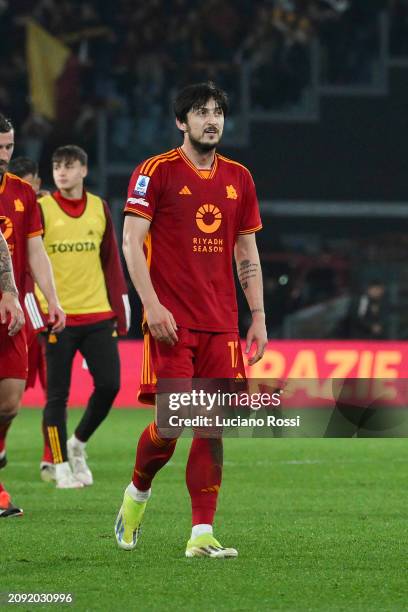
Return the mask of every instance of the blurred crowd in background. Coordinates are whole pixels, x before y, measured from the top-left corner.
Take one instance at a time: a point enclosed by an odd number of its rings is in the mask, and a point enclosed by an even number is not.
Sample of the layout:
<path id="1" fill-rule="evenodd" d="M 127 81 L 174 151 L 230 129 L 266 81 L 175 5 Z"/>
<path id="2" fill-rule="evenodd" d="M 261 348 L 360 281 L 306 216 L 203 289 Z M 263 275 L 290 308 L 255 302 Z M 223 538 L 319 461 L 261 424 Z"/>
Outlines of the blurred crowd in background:
<path id="1" fill-rule="evenodd" d="M 382 10 L 387 9 L 391 53 L 398 57 L 408 56 L 408 0 L 205 0 L 152 0 L 143 3 L 130 0 L 0 0 L 0 49 L 3 60 L 0 66 L 0 110 L 14 120 L 26 152 L 38 160 L 49 160 L 54 144 L 64 140 L 84 146 L 93 159 L 97 154 L 97 116 L 101 108 L 112 118 L 110 147 L 116 161 L 138 161 L 131 141 L 144 144 L 153 154 L 161 150 L 172 127 L 169 117 L 172 91 L 189 82 L 211 79 L 229 92 L 232 112 L 237 110 L 240 94 L 240 72 L 245 64 L 251 67 L 251 112 L 279 112 L 299 106 L 311 80 L 311 56 L 313 45 L 318 43 L 322 59 L 320 81 L 330 86 L 363 85 L 372 81 L 374 60 L 380 52 L 379 23 Z M 294 244 L 291 240 L 263 249 L 266 306 L 270 322 L 269 334 L 273 337 L 335 337 L 387 338 L 393 335 L 389 314 L 393 299 L 375 273 L 377 252 L 371 240 L 340 244 L 322 241 L 314 248 L 307 236 Z M 30 105 L 26 55 L 26 25 L 29 17 L 72 50 L 76 68 L 72 72 L 64 104 L 56 121 L 52 122 L 34 113 Z M 362 253 L 369 264 L 372 250 L 372 270 L 353 287 L 352 270 Z M 382 246 L 402 265 L 406 252 L 402 242 L 397 248 L 392 238 Z M 299 327 L 291 328 L 290 314 L 305 310 L 309 312 L 306 333 Z M 338 312 L 335 321 L 322 326 L 322 312 L 313 306 L 332 303 L 331 312 Z M 244 308 L 241 320 L 242 331 L 248 325 Z"/>
<path id="2" fill-rule="evenodd" d="M 158 132 L 167 130 L 169 92 L 188 82 L 212 79 L 229 91 L 233 110 L 239 96 L 238 68 L 246 61 L 252 66 L 252 97 L 254 110 L 280 109 L 296 105 L 310 79 L 310 43 L 317 37 L 325 50 L 324 78 L 328 82 L 334 84 L 363 82 L 370 78 L 370 61 L 378 45 L 378 13 L 384 4 L 379 0 L 243 0 L 236 2 L 229 0 L 152 0 L 143 3 L 130 0 L 118 0 L 114 3 L 100 0 L 0 0 L 0 46 L 2 57 L 11 58 L 0 66 L 0 106 L 29 134 L 50 129 L 39 117 L 31 116 L 28 100 L 25 48 L 25 23 L 30 17 L 74 51 L 80 71 L 71 91 L 73 98 L 61 117 L 66 121 L 72 120 L 71 128 L 91 145 L 97 110 L 103 106 L 116 116 L 115 131 L 118 150 L 135 117 L 144 116 L 138 138 L 148 141 Z M 392 6 L 396 17 L 397 51 L 405 46 L 407 2 L 392 0 Z M 18 98 L 9 94 L 18 90 Z"/>

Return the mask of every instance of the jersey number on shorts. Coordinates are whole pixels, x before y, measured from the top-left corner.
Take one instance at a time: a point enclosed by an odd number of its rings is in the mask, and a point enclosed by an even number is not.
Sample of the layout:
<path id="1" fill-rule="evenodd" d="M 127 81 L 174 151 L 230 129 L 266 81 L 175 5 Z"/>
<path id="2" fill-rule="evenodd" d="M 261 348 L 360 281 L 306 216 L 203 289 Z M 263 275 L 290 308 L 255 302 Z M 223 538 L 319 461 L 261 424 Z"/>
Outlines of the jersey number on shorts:
<path id="1" fill-rule="evenodd" d="M 236 368 L 238 364 L 238 341 L 228 341 L 228 346 L 230 350 L 231 356 L 231 364 L 233 368 Z"/>

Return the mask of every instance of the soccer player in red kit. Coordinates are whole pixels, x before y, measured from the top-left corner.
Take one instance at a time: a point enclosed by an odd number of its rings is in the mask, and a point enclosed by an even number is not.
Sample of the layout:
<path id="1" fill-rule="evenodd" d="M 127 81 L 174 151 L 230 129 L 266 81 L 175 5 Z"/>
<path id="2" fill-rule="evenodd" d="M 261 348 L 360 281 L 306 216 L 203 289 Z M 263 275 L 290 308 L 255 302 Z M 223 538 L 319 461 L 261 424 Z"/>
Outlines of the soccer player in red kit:
<path id="1" fill-rule="evenodd" d="M 10 121 L 0 114 L 0 215 L 3 219 L 1 226 L 2 233 L 7 242 L 12 260 L 15 279 L 20 298 L 24 299 L 24 290 L 27 266 L 46 296 L 49 306 L 49 324 L 55 332 L 61 331 L 65 323 L 65 316 L 59 305 L 50 263 L 42 242 L 42 228 L 39 210 L 34 192 L 30 185 L 14 175 L 7 172 L 14 147 L 14 130 Z M 0 467 L 5 467 L 6 460 L 5 438 L 12 421 L 17 414 L 27 375 L 27 352 L 26 337 L 24 328 L 14 336 L 9 336 L 8 327 L 2 322 L 0 329 Z M 0 484 L 0 516 L 14 516 L 8 512 L 11 499 Z"/>
<path id="2" fill-rule="evenodd" d="M 185 87 L 176 98 L 174 106 L 177 127 L 185 134 L 181 147 L 147 160 L 138 166 L 131 177 L 125 209 L 124 252 L 131 278 L 144 306 L 144 356 L 139 400 L 147 402 L 154 397 L 157 379 L 176 378 L 245 378 L 245 371 L 238 333 L 237 310 L 232 261 L 234 255 L 240 281 L 252 313 L 252 323 L 247 334 L 246 354 L 255 343 L 255 354 L 248 360 L 251 365 L 262 358 L 267 340 L 263 303 L 262 276 L 255 234 L 261 227 L 258 202 L 251 174 L 245 167 L 216 153 L 216 147 L 221 139 L 227 108 L 227 95 L 210 82 Z M 235 557 L 238 553 L 234 548 L 225 548 L 214 538 L 212 527 L 222 475 L 222 438 L 202 438 L 194 435 L 187 464 L 186 479 L 192 506 L 192 533 L 186 549 L 186 556 Z M 132 481 L 126 489 L 115 527 L 116 540 L 121 548 L 131 550 L 136 546 L 143 516 L 155 474 L 168 462 L 174 451 L 177 438 L 164 438 L 154 421 L 142 433 L 138 444 Z"/>
<path id="3" fill-rule="evenodd" d="M 25 330 L 27 336 L 28 358 L 28 374 L 26 384 L 26 388 L 34 387 L 37 377 L 39 378 L 42 388 L 45 389 L 46 381 L 46 368 L 44 350 L 42 339 L 40 336 L 40 332 L 45 330 L 44 319 L 34 292 L 34 282 L 29 272 L 27 270 L 24 301 L 26 323 Z M 41 189 L 41 185 L 42 181 L 39 175 L 39 168 L 38 163 L 27 157 L 13 157 L 9 165 L 9 172 L 19 177 L 30 184 L 36 194 L 37 198 L 47 195 L 49 192 Z"/>
<path id="4" fill-rule="evenodd" d="M 1 332 L 6 331 L 10 337 L 16 336 L 24 325 L 24 314 L 18 299 L 18 291 L 15 283 L 10 253 L 6 242 L 0 229 L 0 318 Z M 18 516 L 22 514 L 22 510 L 11 503 L 10 495 L 0 483 L 0 517 Z M 0 225 L 5 221 L 5 216 L 0 212 Z M 3 342 L 0 347 L 3 352 Z"/>

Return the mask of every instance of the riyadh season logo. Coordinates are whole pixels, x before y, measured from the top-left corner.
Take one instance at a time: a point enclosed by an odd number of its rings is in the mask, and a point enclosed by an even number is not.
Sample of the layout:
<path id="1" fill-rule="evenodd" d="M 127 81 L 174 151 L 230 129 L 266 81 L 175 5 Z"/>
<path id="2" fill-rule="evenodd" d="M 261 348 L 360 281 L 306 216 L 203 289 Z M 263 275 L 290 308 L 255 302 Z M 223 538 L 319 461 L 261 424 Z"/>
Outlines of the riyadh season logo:
<path id="1" fill-rule="evenodd" d="M 196 217 L 196 223 L 198 228 L 203 232 L 208 234 L 213 233 L 218 230 L 221 225 L 222 220 L 222 216 L 221 212 L 218 207 L 212 204 L 204 204 L 197 210 Z"/>

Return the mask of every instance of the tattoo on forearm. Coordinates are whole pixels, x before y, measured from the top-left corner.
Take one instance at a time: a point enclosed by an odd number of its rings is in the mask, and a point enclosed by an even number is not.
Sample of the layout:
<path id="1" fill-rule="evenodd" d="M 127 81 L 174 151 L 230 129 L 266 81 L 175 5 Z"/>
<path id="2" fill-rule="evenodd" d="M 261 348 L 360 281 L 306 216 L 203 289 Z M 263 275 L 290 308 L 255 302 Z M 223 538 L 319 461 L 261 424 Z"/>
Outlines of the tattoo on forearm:
<path id="1" fill-rule="evenodd" d="M 10 253 L 6 241 L 0 236 L 0 292 L 9 292 L 18 295 L 18 292 L 15 284 Z"/>
<path id="2" fill-rule="evenodd" d="M 265 312 L 263 308 L 255 308 L 250 310 L 251 314 L 259 313 L 263 313 Z"/>
<path id="3" fill-rule="evenodd" d="M 239 263 L 238 272 L 238 276 L 241 286 L 244 291 L 248 288 L 248 282 L 251 278 L 255 278 L 258 274 L 259 268 L 259 263 L 254 263 L 249 260 L 243 260 Z"/>

